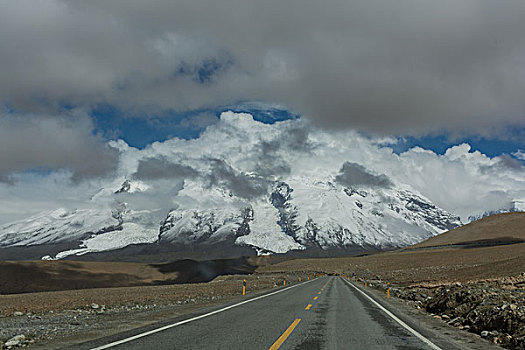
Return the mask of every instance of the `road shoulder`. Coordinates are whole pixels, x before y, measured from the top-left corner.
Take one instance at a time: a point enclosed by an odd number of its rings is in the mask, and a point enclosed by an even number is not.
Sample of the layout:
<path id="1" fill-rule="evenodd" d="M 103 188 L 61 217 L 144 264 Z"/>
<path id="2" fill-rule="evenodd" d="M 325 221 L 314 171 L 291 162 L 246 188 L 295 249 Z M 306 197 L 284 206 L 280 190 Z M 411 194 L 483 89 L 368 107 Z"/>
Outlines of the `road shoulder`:
<path id="1" fill-rule="evenodd" d="M 442 349 L 470 349 L 474 350 L 499 349 L 503 348 L 487 341 L 474 334 L 460 330 L 455 327 L 451 326 L 427 313 L 424 311 L 416 309 L 402 300 L 392 297 L 387 299 L 384 291 L 368 287 L 366 288 L 360 285 L 345 279 L 346 283 L 350 283 L 358 288 L 409 326 L 418 332 L 433 343 Z"/>

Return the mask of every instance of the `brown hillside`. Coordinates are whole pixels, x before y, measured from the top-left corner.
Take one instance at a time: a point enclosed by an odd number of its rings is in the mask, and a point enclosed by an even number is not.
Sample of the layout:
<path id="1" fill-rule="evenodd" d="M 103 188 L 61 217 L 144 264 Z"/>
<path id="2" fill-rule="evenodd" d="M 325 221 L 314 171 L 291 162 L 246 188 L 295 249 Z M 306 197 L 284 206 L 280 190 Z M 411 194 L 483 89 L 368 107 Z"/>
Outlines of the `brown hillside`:
<path id="1" fill-rule="evenodd" d="M 408 249 L 444 246 L 457 245 L 482 244 L 489 245 L 494 245 L 510 243 L 525 242 L 525 212 L 519 212 L 515 213 L 506 213 L 490 216 L 449 231 L 429 239 L 423 242 L 410 247 Z"/>
<path id="2" fill-rule="evenodd" d="M 187 259 L 165 264 L 149 264 L 117 262 L 90 262 L 61 260 L 57 261 L 0 261 L 0 294 L 7 294 L 94 288 L 154 285 L 162 284 L 207 282 L 219 275 L 250 273 L 256 268 L 249 258 L 240 258 L 236 259 L 222 259 L 203 261 L 198 261 Z"/>

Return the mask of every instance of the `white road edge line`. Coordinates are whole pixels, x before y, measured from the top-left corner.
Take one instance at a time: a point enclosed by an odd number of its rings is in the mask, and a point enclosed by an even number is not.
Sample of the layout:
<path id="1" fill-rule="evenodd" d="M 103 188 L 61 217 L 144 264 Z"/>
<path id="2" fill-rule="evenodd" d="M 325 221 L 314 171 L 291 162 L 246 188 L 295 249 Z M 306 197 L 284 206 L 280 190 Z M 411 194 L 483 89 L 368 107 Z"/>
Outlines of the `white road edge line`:
<path id="1" fill-rule="evenodd" d="M 122 344 L 153 334 L 178 326 L 210 316 L 233 308 L 254 301 L 268 297 L 285 291 L 298 286 L 304 285 L 313 281 L 317 279 L 317 278 L 308 281 L 293 285 L 277 291 L 266 294 L 247 300 L 201 315 L 181 321 L 158 328 L 127 338 L 104 345 L 94 348 L 89 350 L 101 350 L 106 349 Z"/>
<path id="2" fill-rule="evenodd" d="M 389 311 L 373 299 L 354 285 L 348 280 L 345 278 L 343 278 L 347 284 L 351 286 L 358 291 L 367 298 L 375 305 L 378 307 L 389 316 L 397 322 L 411 333 L 425 343 L 431 348 L 435 350 L 443 350 L 433 343 L 418 332 L 409 326 L 404 322 Z"/>

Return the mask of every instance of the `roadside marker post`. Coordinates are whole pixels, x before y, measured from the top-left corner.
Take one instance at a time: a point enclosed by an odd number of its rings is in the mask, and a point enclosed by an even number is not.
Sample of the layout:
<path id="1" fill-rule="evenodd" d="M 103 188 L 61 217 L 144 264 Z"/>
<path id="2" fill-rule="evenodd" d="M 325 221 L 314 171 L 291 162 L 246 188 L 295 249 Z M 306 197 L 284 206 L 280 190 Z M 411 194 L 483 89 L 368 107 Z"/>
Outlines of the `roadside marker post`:
<path id="1" fill-rule="evenodd" d="M 387 282 L 387 299 L 391 298 L 390 297 L 390 282 Z"/>
<path id="2" fill-rule="evenodd" d="M 301 275 L 299 275 L 299 282 L 301 282 Z"/>
<path id="3" fill-rule="evenodd" d="M 365 289 L 367 286 L 367 281 L 365 281 L 364 283 Z"/>
<path id="4" fill-rule="evenodd" d="M 244 296 L 246 293 L 246 279 L 244 279 L 243 282 L 243 286 L 242 295 Z"/>
<path id="5" fill-rule="evenodd" d="M 286 278 L 287 277 L 283 276 L 283 286 L 286 286 Z"/>

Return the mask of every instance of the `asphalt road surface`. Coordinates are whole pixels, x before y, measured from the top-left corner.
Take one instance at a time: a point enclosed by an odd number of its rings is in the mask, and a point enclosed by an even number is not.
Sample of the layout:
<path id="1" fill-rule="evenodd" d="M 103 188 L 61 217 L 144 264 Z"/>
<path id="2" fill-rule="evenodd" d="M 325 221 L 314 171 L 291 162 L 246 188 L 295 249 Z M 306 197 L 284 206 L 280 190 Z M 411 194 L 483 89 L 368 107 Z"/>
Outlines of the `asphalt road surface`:
<path id="1" fill-rule="evenodd" d="M 364 288 L 356 285 L 340 277 L 326 276 L 266 294 L 255 298 L 247 296 L 245 301 L 187 319 L 166 324 L 162 327 L 133 335 L 115 336 L 110 339 L 102 339 L 76 347 L 78 349 L 265 349 L 458 349 L 451 344 L 444 344 L 442 339 L 437 342 L 427 335 L 424 329 L 411 324 L 398 313 L 397 316 L 375 302 L 363 292 Z"/>

